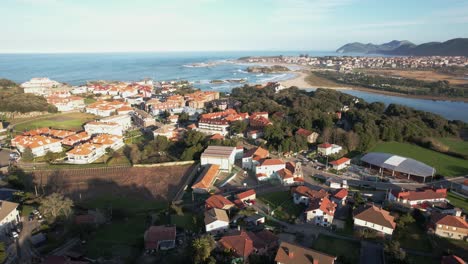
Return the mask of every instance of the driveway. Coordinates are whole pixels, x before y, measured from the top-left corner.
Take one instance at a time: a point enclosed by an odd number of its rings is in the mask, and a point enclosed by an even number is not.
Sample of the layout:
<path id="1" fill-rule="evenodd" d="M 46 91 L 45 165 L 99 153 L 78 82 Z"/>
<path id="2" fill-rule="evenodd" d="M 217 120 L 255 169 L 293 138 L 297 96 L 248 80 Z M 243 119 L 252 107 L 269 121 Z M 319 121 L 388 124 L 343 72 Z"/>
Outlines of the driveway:
<path id="1" fill-rule="evenodd" d="M 12 152 L 8 149 L 4 149 L 0 150 L 0 167 L 8 166 L 9 164 L 9 154 Z"/>

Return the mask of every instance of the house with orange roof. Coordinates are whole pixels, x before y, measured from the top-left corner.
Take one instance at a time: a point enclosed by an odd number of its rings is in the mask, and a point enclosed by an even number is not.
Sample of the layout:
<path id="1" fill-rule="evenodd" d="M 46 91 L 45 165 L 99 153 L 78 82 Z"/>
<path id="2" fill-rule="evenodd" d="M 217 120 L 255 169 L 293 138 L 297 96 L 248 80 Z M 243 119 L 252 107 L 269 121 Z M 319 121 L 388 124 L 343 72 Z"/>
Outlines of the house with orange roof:
<path id="1" fill-rule="evenodd" d="M 332 168 L 336 170 L 340 170 L 344 169 L 350 165 L 351 159 L 344 157 L 343 157 L 339 159 L 334 161 L 329 162 L 329 163 L 332 167 Z"/>
<path id="2" fill-rule="evenodd" d="M 69 136 L 63 139 L 62 142 L 63 145 L 72 146 L 76 144 L 81 143 L 87 141 L 91 138 L 89 134 L 85 131 L 82 131 L 82 132 Z"/>
<path id="3" fill-rule="evenodd" d="M 257 199 L 256 198 L 256 193 L 255 189 L 252 189 L 236 194 L 236 198 L 243 202 L 253 200 Z"/>
<path id="4" fill-rule="evenodd" d="M 236 205 L 233 205 L 235 204 L 223 196 L 221 195 L 211 195 L 205 202 L 205 208 L 207 209 L 216 208 L 225 210 L 229 210 Z"/>
<path id="5" fill-rule="evenodd" d="M 333 256 L 308 248 L 303 247 L 298 245 L 285 242 L 281 242 L 275 257 L 275 263 L 280 264 L 334 264 L 338 257 Z"/>
<path id="6" fill-rule="evenodd" d="M 125 105 L 121 107 L 116 109 L 118 115 L 129 115 L 133 113 L 134 111 L 134 110 L 131 106 L 127 105 Z"/>
<path id="7" fill-rule="evenodd" d="M 68 163 L 77 164 L 88 164 L 94 162 L 105 154 L 105 146 L 99 144 L 95 144 L 90 142 L 87 142 L 76 146 L 71 150 L 66 153 Z"/>
<path id="8" fill-rule="evenodd" d="M 114 150 L 118 150 L 119 149 L 125 145 L 122 136 L 113 135 L 107 134 L 100 134 L 94 137 L 93 137 L 91 141 L 93 144 L 97 144 L 102 145 L 105 149 L 110 148 Z"/>
<path id="9" fill-rule="evenodd" d="M 329 193 L 323 189 L 318 190 L 314 190 L 306 186 L 297 186 L 299 187 L 292 188 L 293 200 L 295 204 L 303 204 L 307 206 L 308 206 L 311 200 L 320 199 L 322 199 L 326 197 L 329 197 Z"/>
<path id="10" fill-rule="evenodd" d="M 319 154 L 326 156 L 339 153 L 342 149 L 342 147 L 338 145 L 334 144 L 326 143 L 322 143 L 324 144 L 320 144 L 317 146 L 317 150 Z"/>
<path id="11" fill-rule="evenodd" d="M 115 115 L 99 119 L 100 122 L 109 123 L 116 123 L 123 127 L 123 131 L 127 131 L 128 129 L 132 127 L 132 119 L 130 115 L 128 114 L 118 114 L 120 115 Z"/>
<path id="12" fill-rule="evenodd" d="M 153 135 L 156 139 L 157 136 L 161 136 L 165 137 L 169 140 L 172 140 L 176 138 L 176 127 L 172 124 L 167 124 L 169 125 L 164 125 L 160 127 L 153 131 Z"/>
<path id="13" fill-rule="evenodd" d="M 208 135 L 219 134 L 223 136 L 227 136 L 229 133 L 229 126 L 230 126 L 228 121 L 219 119 L 203 119 L 203 118 L 199 120 L 198 125 L 197 131 L 201 132 Z"/>
<path id="14" fill-rule="evenodd" d="M 334 191 L 330 199 L 338 205 L 338 207 L 342 206 L 346 204 L 346 200 L 348 195 L 348 189 L 344 188 L 340 189 L 339 189 L 335 191 Z"/>
<path id="15" fill-rule="evenodd" d="M 125 106 L 130 106 L 128 103 L 114 100 L 115 101 L 98 101 L 93 103 L 86 106 L 86 112 L 89 113 L 100 116 L 110 116 L 116 113 L 118 109 L 120 109 Z"/>
<path id="16" fill-rule="evenodd" d="M 467 241 L 468 237 L 468 224 L 465 217 L 461 216 L 461 211 L 457 211 L 457 215 L 450 215 L 435 213 L 432 214 L 431 217 L 430 225 L 433 229 L 435 235 L 452 239 L 461 240 Z"/>
<path id="17" fill-rule="evenodd" d="M 314 143 L 316 142 L 319 135 L 317 132 L 315 132 L 301 128 L 300 128 L 296 131 L 296 135 L 302 136 L 306 138 L 308 143 Z"/>
<path id="18" fill-rule="evenodd" d="M 248 169 L 252 170 L 258 165 L 260 161 L 269 157 L 269 151 L 261 147 L 256 147 L 258 148 L 253 148 L 248 151 L 243 155 L 242 160 L 242 168 L 244 169 Z"/>
<path id="19" fill-rule="evenodd" d="M 212 187 L 214 182 L 216 179 L 218 175 L 220 168 L 220 166 L 216 164 L 208 164 L 204 169 L 200 175 L 197 180 L 192 186 L 192 188 L 193 192 L 198 193 L 208 193 Z"/>
<path id="20" fill-rule="evenodd" d="M 311 200 L 308 207 L 305 211 L 306 221 L 315 225 L 326 227 L 330 227 L 333 221 L 335 211 L 336 211 L 337 204 L 332 201 L 327 197 L 323 197 L 325 198 Z"/>
<path id="21" fill-rule="evenodd" d="M 38 157 L 43 156 L 48 152 L 58 153 L 62 152 L 62 146 L 61 141 L 62 140 L 46 136 L 39 135 L 29 136 L 25 136 L 21 135 L 17 136 L 11 140 L 11 146 L 16 147 L 19 151 L 23 153 L 26 149 L 30 149 L 34 157 Z"/>
<path id="22" fill-rule="evenodd" d="M 409 205 L 413 207 L 419 204 L 422 204 L 428 202 L 436 203 L 437 202 L 447 202 L 447 189 L 443 188 L 437 189 L 427 189 L 411 191 L 398 190 L 393 190 L 388 193 L 387 198 L 390 201 Z"/>
<path id="23" fill-rule="evenodd" d="M 284 185 L 290 185 L 298 183 L 302 184 L 304 180 L 303 179 L 302 168 L 301 163 L 295 163 L 291 161 L 288 161 L 285 168 L 278 171 L 277 174 L 278 177 Z"/>
<path id="24" fill-rule="evenodd" d="M 166 119 L 171 123 L 176 124 L 178 122 L 179 116 L 177 115 L 171 115 Z"/>
<path id="25" fill-rule="evenodd" d="M 371 229 L 376 231 L 381 234 L 391 236 L 396 227 L 393 215 L 392 217 L 389 212 L 381 208 L 374 205 L 364 205 L 357 209 L 353 213 L 354 225 L 355 229 Z"/>
<path id="26" fill-rule="evenodd" d="M 58 108 L 57 109 L 58 111 L 63 112 L 71 111 L 76 110 L 80 110 L 85 108 L 84 98 L 76 96 L 69 96 L 65 97 L 55 96 L 49 96 L 46 98 L 48 103 L 53 105 Z"/>
<path id="27" fill-rule="evenodd" d="M 257 180 L 262 181 L 267 180 L 272 177 L 277 177 L 277 172 L 285 168 L 286 167 L 286 163 L 280 159 L 264 159 L 259 162 L 259 164 L 255 166 L 255 173 L 257 176 Z"/>

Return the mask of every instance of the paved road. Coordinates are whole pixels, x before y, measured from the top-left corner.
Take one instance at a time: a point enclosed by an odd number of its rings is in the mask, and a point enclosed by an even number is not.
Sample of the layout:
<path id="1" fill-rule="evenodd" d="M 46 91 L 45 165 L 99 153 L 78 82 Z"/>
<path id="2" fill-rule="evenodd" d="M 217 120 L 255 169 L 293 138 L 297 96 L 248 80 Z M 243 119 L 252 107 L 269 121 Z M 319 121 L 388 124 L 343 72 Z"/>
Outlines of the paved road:
<path id="1" fill-rule="evenodd" d="M 9 164 L 9 154 L 12 152 L 8 149 L 1 149 L 0 152 L 0 167 L 8 166 Z"/>
<path id="2" fill-rule="evenodd" d="M 38 221 L 37 220 L 29 221 L 28 220 L 23 218 L 23 228 L 17 241 L 17 254 L 19 258 L 22 263 L 29 263 L 33 257 L 39 257 L 37 253 L 30 242 L 31 233 L 40 225 Z"/>

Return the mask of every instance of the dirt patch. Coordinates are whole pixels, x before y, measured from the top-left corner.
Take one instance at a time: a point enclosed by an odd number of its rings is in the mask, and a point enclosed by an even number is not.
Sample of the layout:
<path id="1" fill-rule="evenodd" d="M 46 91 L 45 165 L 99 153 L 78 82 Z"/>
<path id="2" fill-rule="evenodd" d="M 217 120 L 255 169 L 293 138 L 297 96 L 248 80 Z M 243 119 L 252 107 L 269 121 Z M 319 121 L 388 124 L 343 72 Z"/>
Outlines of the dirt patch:
<path id="1" fill-rule="evenodd" d="M 48 193 L 53 192 L 60 192 L 75 199 L 86 199 L 98 197 L 104 195 L 109 195 L 147 199 L 162 200 L 171 200 L 181 187 L 192 168 L 192 164 L 183 166 L 144 168 L 120 167 L 108 168 L 97 168 L 75 169 L 59 170 L 37 171 L 33 173 L 34 181 L 38 186 L 39 191 Z"/>
<path id="2" fill-rule="evenodd" d="M 438 73 L 434 71 L 409 70 L 404 70 L 372 69 L 363 69 L 363 71 L 368 74 L 380 75 L 396 77 L 400 77 L 414 79 L 431 82 L 440 81 L 445 81 L 443 80 L 449 81 L 450 84 L 457 85 L 468 84 L 468 80 L 462 78 L 462 76 L 453 76 L 445 74 Z"/>

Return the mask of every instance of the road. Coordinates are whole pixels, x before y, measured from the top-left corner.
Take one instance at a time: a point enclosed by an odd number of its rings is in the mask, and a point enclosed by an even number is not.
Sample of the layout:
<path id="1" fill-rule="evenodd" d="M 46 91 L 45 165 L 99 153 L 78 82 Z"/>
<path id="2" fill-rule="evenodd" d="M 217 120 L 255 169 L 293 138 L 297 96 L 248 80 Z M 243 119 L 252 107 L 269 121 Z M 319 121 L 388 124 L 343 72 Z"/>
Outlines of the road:
<path id="1" fill-rule="evenodd" d="M 16 252 L 17 256 L 21 263 L 30 263 L 32 258 L 39 257 L 29 240 L 34 229 L 35 229 L 40 225 L 37 220 L 29 221 L 23 217 L 22 218 L 23 228 L 16 242 Z"/>
<path id="2" fill-rule="evenodd" d="M 9 156 L 12 151 L 4 148 L 0 150 L 0 167 L 8 166 L 9 164 L 9 162 L 10 156 Z"/>
<path id="3" fill-rule="evenodd" d="M 361 243 L 360 260 L 360 264 L 377 264 L 384 263 L 384 255 L 383 248 L 381 244 L 374 243 L 362 240 Z"/>

